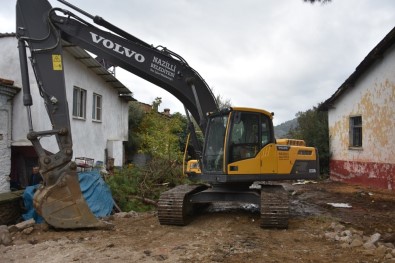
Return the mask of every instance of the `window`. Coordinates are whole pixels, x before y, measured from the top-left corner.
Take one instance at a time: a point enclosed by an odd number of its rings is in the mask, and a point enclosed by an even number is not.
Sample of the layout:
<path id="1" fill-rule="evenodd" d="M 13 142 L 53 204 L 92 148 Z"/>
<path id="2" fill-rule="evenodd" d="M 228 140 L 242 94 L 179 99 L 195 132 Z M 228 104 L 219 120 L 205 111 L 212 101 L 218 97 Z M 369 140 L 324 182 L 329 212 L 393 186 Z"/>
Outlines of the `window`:
<path id="1" fill-rule="evenodd" d="M 93 104 L 92 115 L 92 119 L 96 121 L 101 121 L 102 119 L 102 96 L 94 93 L 93 96 Z"/>
<path id="2" fill-rule="evenodd" d="M 350 117 L 350 147 L 362 147 L 362 116 L 352 116 L 354 117 Z"/>
<path id="3" fill-rule="evenodd" d="M 208 130 L 205 143 L 206 149 L 204 153 L 203 160 L 205 169 L 210 172 L 219 172 L 223 170 L 224 143 L 225 141 L 226 127 L 228 119 L 228 115 L 219 115 L 209 119 L 208 126 Z"/>
<path id="4" fill-rule="evenodd" d="M 84 119 L 86 118 L 86 94 L 87 94 L 86 90 L 82 89 L 78 87 L 74 87 L 73 92 L 73 117 Z"/>
<path id="5" fill-rule="evenodd" d="M 261 144 L 262 142 L 261 147 L 263 147 L 267 145 L 267 144 L 272 142 L 271 129 L 270 120 L 268 116 L 261 114 Z"/>
<path id="6" fill-rule="evenodd" d="M 233 115 L 233 126 L 231 130 L 230 147 L 230 154 L 229 161 L 234 162 L 240 160 L 249 158 L 253 158 L 257 154 L 260 149 L 260 142 L 259 119 L 260 115 L 255 113 L 243 112 L 235 112 Z"/>
<path id="7" fill-rule="evenodd" d="M 250 112 L 235 112 L 233 115 L 229 146 L 230 147 L 229 154 L 229 162 L 233 162 L 255 157 L 263 147 L 273 142 L 271 119 L 267 115 Z"/>

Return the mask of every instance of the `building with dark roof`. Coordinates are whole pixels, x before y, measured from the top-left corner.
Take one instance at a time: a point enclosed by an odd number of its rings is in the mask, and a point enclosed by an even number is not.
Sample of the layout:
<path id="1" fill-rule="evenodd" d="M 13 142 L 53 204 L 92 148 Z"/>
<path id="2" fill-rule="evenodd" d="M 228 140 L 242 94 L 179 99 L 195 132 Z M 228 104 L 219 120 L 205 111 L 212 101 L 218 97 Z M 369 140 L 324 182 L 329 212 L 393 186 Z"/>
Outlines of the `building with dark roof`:
<path id="1" fill-rule="evenodd" d="M 395 57 L 395 27 L 384 38 L 364 59 L 355 70 L 337 90 L 333 95 L 322 104 L 320 108 L 328 111 L 328 119 L 331 155 L 330 168 L 330 178 L 336 180 L 394 190 L 395 186 Z"/>

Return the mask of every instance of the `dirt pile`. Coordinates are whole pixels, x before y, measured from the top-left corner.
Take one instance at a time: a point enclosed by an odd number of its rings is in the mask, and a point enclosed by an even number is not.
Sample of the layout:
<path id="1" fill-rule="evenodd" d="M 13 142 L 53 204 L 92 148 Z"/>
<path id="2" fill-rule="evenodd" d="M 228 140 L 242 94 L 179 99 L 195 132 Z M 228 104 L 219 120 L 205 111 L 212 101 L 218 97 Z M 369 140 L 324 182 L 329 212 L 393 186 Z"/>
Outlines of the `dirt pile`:
<path id="1" fill-rule="evenodd" d="M 298 185 L 284 184 L 289 192 L 292 207 L 289 230 L 262 230 L 259 225 L 259 212 L 253 207 L 237 205 L 219 209 L 210 208 L 198 215 L 190 225 L 183 227 L 163 226 L 158 223 L 156 212 L 144 213 L 122 213 L 108 218 L 114 225 L 113 230 L 82 230 L 74 231 L 56 230 L 44 225 L 34 225 L 32 232 L 21 230 L 9 232 L 12 242 L 9 246 L 0 245 L 0 254 L 1 262 L 117 262 L 298 262 L 395 262 L 394 240 L 395 204 L 395 193 L 386 191 L 378 191 L 331 182 L 322 182 L 315 184 Z M 334 208 L 327 203 L 348 203 L 350 208 Z"/>

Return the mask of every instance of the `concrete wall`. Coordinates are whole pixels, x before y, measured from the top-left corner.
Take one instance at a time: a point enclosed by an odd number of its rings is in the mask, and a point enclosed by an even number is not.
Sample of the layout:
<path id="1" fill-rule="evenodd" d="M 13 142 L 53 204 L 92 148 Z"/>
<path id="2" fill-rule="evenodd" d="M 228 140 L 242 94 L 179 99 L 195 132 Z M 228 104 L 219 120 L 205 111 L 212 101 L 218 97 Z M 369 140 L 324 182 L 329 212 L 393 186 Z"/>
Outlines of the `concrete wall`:
<path id="1" fill-rule="evenodd" d="M 11 148 L 8 144 L 9 138 L 8 128 L 9 129 L 8 121 L 10 117 L 8 113 L 7 107 L 4 107 L 3 98 L 0 91 L 0 168 L 1 166 L 0 173 L 0 193 L 4 193 L 10 191 L 9 181 L 7 180 L 11 170 Z"/>
<path id="2" fill-rule="evenodd" d="M 7 88 L 0 85 L 0 168 L 0 193 L 10 192 L 10 187 L 8 177 L 10 173 L 11 169 L 11 127 L 10 122 L 12 114 L 12 105 L 11 100 L 13 96 L 8 96 L 7 92 Z"/>
<path id="3" fill-rule="evenodd" d="M 330 147 L 332 155 L 330 167 L 332 179 L 374 186 L 389 189 L 395 189 L 395 85 L 395 49 L 391 48 L 384 56 L 383 59 L 377 62 L 359 79 L 353 88 L 351 88 L 336 101 L 334 108 L 329 110 L 328 115 L 330 142 Z M 362 148 L 357 148 L 349 147 L 349 118 L 354 115 L 362 115 Z"/>
<path id="4" fill-rule="evenodd" d="M 71 125 L 74 147 L 74 157 L 86 157 L 93 158 L 97 161 L 104 161 L 107 141 L 116 141 L 121 142 L 127 140 L 128 124 L 128 107 L 127 102 L 119 98 L 116 90 L 104 82 L 100 77 L 96 75 L 68 53 L 64 52 L 64 66 L 67 91 L 67 99 L 69 102 L 69 113 L 72 117 L 73 86 L 77 86 L 87 91 L 86 120 L 75 119 L 71 118 Z M 12 37 L 0 38 L 0 70 L 2 78 L 11 79 L 15 81 L 15 86 L 22 87 L 17 46 L 17 40 Z M 26 109 L 23 105 L 22 98 L 22 91 L 14 99 L 13 124 L 13 146 L 32 145 L 26 138 L 28 130 Z M 38 131 L 51 129 L 50 123 L 36 84 L 33 72 L 29 64 L 31 90 L 33 98 L 32 114 L 34 129 Z M 96 122 L 92 121 L 92 114 L 93 92 L 102 95 L 103 101 L 103 107 L 102 122 Z M 57 147 L 54 139 L 42 139 L 42 143 L 45 148 L 51 151 L 56 151 Z M 115 157 L 115 165 L 122 165 L 123 157 L 117 154 L 124 151 L 119 148 Z M 117 146 L 123 145 L 118 143 Z"/>

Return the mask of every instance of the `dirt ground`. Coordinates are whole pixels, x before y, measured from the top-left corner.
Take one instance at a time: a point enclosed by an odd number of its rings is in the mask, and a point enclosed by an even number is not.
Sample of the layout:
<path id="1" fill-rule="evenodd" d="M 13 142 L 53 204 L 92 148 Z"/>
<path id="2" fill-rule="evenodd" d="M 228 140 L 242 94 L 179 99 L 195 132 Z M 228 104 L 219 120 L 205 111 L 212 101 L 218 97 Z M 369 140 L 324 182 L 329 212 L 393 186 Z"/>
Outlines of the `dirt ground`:
<path id="1" fill-rule="evenodd" d="M 87 230 L 69 231 L 48 229 L 37 227 L 30 235 L 21 232 L 13 233 L 13 246 L 0 246 L 0 262 L 177 262 L 395 262 L 395 257 L 368 251 L 362 246 L 352 247 L 344 246 L 342 242 L 328 239 L 324 234 L 331 231 L 333 223 L 341 224 L 346 229 L 361 230 L 366 237 L 376 233 L 381 233 L 381 241 L 395 245 L 395 191 L 377 190 L 327 181 L 314 184 L 295 185 L 284 183 L 291 199 L 291 216 L 288 230 L 264 230 L 259 227 L 259 214 L 256 208 L 243 208 L 236 206 L 219 209 L 212 207 L 200 214 L 188 226 L 180 227 L 159 225 L 155 212 L 141 213 L 128 217 L 111 216 L 110 221 L 116 226 L 111 230 Z M 352 208 L 334 208 L 326 203 L 348 203 Z"/>

